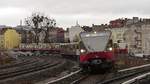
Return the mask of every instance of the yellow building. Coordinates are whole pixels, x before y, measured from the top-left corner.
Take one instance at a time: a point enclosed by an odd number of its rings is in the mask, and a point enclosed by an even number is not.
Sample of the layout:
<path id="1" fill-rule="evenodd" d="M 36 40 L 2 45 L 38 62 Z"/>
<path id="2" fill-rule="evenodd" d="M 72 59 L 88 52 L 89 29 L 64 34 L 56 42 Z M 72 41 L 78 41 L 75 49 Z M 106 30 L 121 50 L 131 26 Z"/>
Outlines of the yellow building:
<path id="1" fill-rule="evenodd" d="M 6 49 L 10 49 L 14 48 L 19 47 L 19 45 L 21 42 L 21 36 L 15 31 L 17 30 L 11 29 L 7 29 L 4 34 L 4 48 Z"/>

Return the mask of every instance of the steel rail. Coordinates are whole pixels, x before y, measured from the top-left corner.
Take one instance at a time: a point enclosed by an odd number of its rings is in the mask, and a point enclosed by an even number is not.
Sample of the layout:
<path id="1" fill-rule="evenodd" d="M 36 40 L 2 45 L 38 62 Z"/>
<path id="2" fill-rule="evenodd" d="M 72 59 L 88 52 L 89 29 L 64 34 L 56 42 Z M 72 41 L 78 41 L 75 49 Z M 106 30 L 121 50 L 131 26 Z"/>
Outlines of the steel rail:
<path id="1" fill-rule="evenodd" d="M 117 71 L 120 72 L 129 71 L 141 68 L 148 67 L 150 66 L 150 64 L 146 64 L 144 65 L 138 66 L 125 69 L 119 70 Z"/>
<path id="2" fill-rule="evenodd" d="M 74 72 L 72 72 L 69 74 L 60 78 L 50 81 L 47 83 L 44 84 L 52 84 L 57 83 L 60 84 L 58 83 L 66 80 L 64 79 L 69 79 L 73 77 L 74 75 L 81 74 L 79 73 L 83 70 L 80 69 Z"/>
<path id="3" fill-rule="evenodd" d="M 0 66 L 0 70 L 3 69 L 10 68 L 16 66 L 22 65 L 30 62 L 34 60 L 35 59 L 26 59 L 28 60 L 24 60 L 21 62 L 12 64 L 4 65 Z"/>
<path id="4" fill-rule="evenodd" d="M 121 84 L 131 84 L 135 82 L 139 82 L 137 81 L 139 80 L 147 77 L 150 76 L 150 72 L 143 74 L 131 79 L 124 82 Z M 138 84 L 139 84 L 140 83 L 138 83 Z"/>
<path id="5" fill-rule="evenodd" d="M 31 61 L 25 64 L 17 66 L 11 67 L 5 69 L 1 69 L 0 71 L 0 75 L 6 74 L 7 73 L 16 72 L 17 71 L 26 69 L 35 65 L 35 66 L 39 63 L 38 60 L 35 60 Z M 40 63 L 42 63 L 41 61 Z"/>
<path id="6" fill-rule="evenodd" d="M 10 78 L 21 75 L 33 72 L 37 71 L 51 67 L 58 65 L 60 62 L 56 62 L 52 64 L 48 63 L 42 63 L 44 64 L 40 63 L 37 65 L 38 64 L 33 64 L 33 65 L 25 69 L 13 71 L 12 72 L 4 73 L 0 75 L 0 80 L 4 80 L 5 79 Z"/>
<path id="7" fill-rule="evenodd" d="M 117 80 L 121 79 L 125 77 L 131 76 L 141 72 L 142 71 L 144 71 L 144 69 L 150 66 L 150 64 L 145 64 L 147 65 L 143 65 L 129 68 L 120 70 L 119 70 L 115 73 L 119 75 L 120 74 L 123 76 L 117 77 L 115 77 L 111 79 L 101 82 L 96 82 L 99 84 L 107 84 L 115 80 Z M 81 69 L 75 72 L 72 72 L 72 73 L 60 78 L 50 81 L 47 83 L 44 84 L 59 84 L 63 82 L 61 81 L 65 81 L 71 78 L 72 77 L 74 76 L 72 75 L 79 74 L 81 71 Z M 71 80 L 71 84 L 76 84 L 81 80 L 89 76 L 83 76 L 81 77 L 80 77 L 73 81 L 73 83 Z M 135 71 L 137 72 L 132 72 Z M 124 75 L 122 75 L 123 73 Z M 141 71 L 138 71 L 139 70 Z"/>
<path id="8" fill-rule="evenodd" d="M 136 75 L 140 73 L 143 73 L 150 70 L 150 64 L 145 64 L 147 65 L 136 66 L 138 67 L 133 67 L 121 70 L 118 70 L 118 72 L 114 74 L 118 75 L 113 77 L 114 78 L 108 79 L 102 82 L 98 82 L 97 84 L 108 84 L 112 82 L 120 80 L 128 77 Z"/>

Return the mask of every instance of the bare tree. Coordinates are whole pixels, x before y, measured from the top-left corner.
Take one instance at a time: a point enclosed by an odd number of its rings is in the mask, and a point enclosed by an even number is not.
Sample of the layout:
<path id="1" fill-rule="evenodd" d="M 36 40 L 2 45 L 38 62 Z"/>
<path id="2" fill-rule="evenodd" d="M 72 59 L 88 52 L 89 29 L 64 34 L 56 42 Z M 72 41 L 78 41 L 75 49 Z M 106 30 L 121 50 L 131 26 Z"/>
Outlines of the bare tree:
<path id="1" fill-rule="evenodd" d="M 37 12 L 38 13 L 33 13 L 31 16 L 26 18 L 25 20 L 25 24 L 31 28 L 31 30 L 32 28 L 35 34 L 35 43 L 39 44 L 37 43 L 39 43 L 39 38 L 38 34 L 43 30 L 45 31 L 46 36 L 45 37 L 44 42 L 47 42 L 45 43 L 49 42 L 49 38 L 48 40 L 49 36 L 49 33 L 47 33 L 51 30 L 50 29 L 55 27 L 56 23 L 55 19 L 50 18 L 41 13 Z"/>

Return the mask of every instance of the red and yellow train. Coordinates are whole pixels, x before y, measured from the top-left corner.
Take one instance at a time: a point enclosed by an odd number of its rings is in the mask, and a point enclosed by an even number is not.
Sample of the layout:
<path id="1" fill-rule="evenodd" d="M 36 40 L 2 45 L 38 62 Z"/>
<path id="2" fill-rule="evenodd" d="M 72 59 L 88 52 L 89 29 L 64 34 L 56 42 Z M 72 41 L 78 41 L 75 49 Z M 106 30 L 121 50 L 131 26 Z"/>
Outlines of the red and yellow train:
<path id="1" fill-rule="evenodd" d="M 115 55 L 113 45 L 111 38 L 111 32 L 109 31 L 102 31 L 100 32 L 86 32 L 80 33 L 81 42 L 80 43 L 80 65 L 83 69 L 84 70 L 92 71 L 96 69 L 97 70 L 109 70 L 113 68 L 115 64 Z"/>

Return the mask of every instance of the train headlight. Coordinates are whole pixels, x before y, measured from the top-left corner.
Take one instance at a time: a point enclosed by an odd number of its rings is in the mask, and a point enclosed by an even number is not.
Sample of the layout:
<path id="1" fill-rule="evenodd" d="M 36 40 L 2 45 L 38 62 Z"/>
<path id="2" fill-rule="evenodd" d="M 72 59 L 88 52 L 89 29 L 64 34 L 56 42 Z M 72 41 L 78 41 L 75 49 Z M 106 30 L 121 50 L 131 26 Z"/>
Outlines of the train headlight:
<path id="1" fill-rule="evenodd" d="M 112 47 L 110 47 L 109 50 L 112 51 Z"/>
<path id="2" fill-rule="evenodd" d="M 81 49 L 80 51 L 81 53 L 85 53 L 87 51 L 85 49 Z"/>

